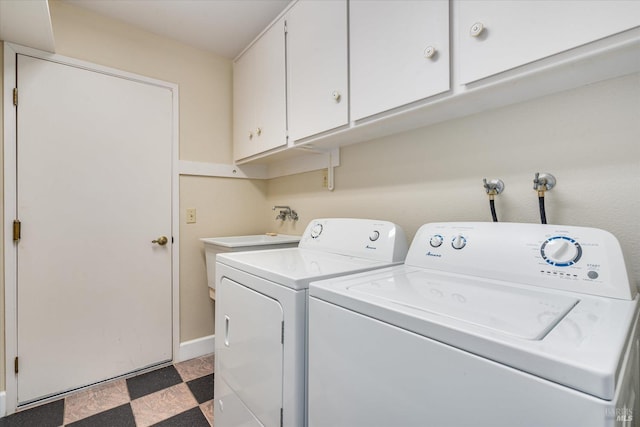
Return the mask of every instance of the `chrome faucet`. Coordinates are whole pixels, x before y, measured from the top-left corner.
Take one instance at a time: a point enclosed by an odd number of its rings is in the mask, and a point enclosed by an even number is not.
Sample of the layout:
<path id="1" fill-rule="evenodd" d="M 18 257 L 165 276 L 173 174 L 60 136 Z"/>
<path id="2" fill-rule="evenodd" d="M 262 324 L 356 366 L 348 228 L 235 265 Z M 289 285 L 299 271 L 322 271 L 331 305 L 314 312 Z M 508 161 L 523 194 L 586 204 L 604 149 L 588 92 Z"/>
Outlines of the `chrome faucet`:
<path id="1" fill-rule="evenodd" d="M 277 220 L 285 221 L 287 219 L 289 219 L 293 221 L 297 221 L 298 219 L 298 214 L 288 206 L 275 206 L 271 209 L 274 210 L 279 209 L 279 213 L 276 217 L 276 221 Z"/>

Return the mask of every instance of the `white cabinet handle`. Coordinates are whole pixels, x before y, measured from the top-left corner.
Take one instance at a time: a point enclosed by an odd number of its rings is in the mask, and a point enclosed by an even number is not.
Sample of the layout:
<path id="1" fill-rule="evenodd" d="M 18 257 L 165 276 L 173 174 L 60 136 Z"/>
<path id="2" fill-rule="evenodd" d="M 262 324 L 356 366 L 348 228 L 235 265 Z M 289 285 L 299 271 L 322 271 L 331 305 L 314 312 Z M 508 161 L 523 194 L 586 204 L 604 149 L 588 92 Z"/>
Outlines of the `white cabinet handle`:
<path id="1" fill-rule="evenodd" d="M 470 31 L 470 35 L 473 37 L 477 37 L 481 35 L 481 34 L 484 30 L 484 25 L 480 22 L 476 22 L 471 26 Z"/>
<path id="2" fill-rule="evenodd" d="M 336 91 L 333 91 L 332 93 L 332 97 L 335 102 L 338 103 L 339 103 L 341 99 L 341 95 L 340 92 Z"/>
<path id="3" fill-rule="evenodd" d="M 433 58 L 437 51 L 435 47 L 431 46 L 428 46 L 424 51 L 424 57 L 428 59 L 429 59 Z"/>
<path id="4" fill-rule="evenodd" d="M 262 129 L 258 127 L 256 130 L 256 135 L 259 136 L 261 135 L 262 131 Z"/>

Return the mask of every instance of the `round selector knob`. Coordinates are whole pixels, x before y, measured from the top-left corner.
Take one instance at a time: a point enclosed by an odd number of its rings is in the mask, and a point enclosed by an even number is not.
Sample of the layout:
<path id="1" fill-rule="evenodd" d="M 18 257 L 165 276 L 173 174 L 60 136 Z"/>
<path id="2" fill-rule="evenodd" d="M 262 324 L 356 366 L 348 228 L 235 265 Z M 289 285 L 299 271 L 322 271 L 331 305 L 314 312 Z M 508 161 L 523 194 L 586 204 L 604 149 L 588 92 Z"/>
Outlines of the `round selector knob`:
<path id="1" fill-rule="evenodd" d="M 323 227 L 322 224 L 318 224 L 320 223 L 313 225 L 311 229 L 310 234 L 313 239 L 317 238 L 322 232 L 323 231 Z"/>
<path id="2" fill-rule="evenodd" d="M 432 247 L 436 248 L 441 246 L 443 242 L 444 239 L 443 236 L 437 234 L 435 235 L 434 235 L 430 238 L 429 243 Z"/>
<path id="3" fill-rule="evenodd" d="M 456 235 L 452 240 L 451 244 L 453 248 L 459 250 L 465 247 L 467 242 L 465 237 L 461 235 Z"/>
<path id="4" fill-rule="evenodd" d="M 569 266 L 575 264 L 580 258 L 582 254 L 582 249 L 578 242 L 571 238 L 566 236 L 556 236 L 548 239 L 543 243 L 540 250 L 542 258 L 549 264 L 554 266 L 563 267 Z"/>
<path id="5" fill-rule="evenodd" d="M 378 239 L 380 236 L 380 232 L 376 230 L 375 230 L 370 234 L 369 239 L 369 240 L 373 242 L 374 241 L 378 240 Z"/>

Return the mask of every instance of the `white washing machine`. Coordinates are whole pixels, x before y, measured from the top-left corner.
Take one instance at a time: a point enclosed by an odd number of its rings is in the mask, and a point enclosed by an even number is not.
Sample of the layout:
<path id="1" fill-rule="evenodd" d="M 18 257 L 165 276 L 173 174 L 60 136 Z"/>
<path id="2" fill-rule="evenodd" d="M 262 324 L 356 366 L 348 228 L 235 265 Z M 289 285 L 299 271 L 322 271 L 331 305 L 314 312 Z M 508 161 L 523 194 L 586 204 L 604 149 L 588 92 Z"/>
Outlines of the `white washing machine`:
<path id="1" fill-rule="evenodd" d="M 515 426 L 633 426 L 640 415 L 638 315 L 638 298 L 635 284 L 630 283 L 620 247 L 614 236 L 598 229 L 550 225 L 499 223 L 438 223 L 421 226 L 411 246 L 405 265 L 311 283 L 309 300 L 308 427 Z"/>
<path id="2" fill-rule="evenodd" d="M 256 426 L 277 427 L 300 427 L 306 424 L 306 349 L 308 285 L 311 281 L 399 264 L 404 261 L 408 247 L 404 231 L 391 222 L 359 219 L 316 219 L 308 225 L 297 248 L 218 254 L 216 265 L 216 290 L 215 396 L 214 415 L 216 427 Z"/>

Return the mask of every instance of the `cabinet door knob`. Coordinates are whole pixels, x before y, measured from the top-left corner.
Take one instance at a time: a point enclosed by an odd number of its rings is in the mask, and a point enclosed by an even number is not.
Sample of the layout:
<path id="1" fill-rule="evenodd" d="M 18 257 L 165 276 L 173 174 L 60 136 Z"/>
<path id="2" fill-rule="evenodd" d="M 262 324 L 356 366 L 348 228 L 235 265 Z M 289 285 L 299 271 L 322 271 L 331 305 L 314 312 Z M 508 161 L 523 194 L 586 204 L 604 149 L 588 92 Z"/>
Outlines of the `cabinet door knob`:
<path id="1" fill-rule="evenodd" d="M 259 136 L 261 135 L 262 131 L 262 129 L 258 127 L 256 130 L 256 135 Z"/>
<path id="2" fill-rule="evenodd" d="M 339 103 L 341 99 L 341 95 L 340 92 L 336 91 L 333 91 L 332 93 L 332 97 L 335 102 L 338 103 Z"/>
<path id="3" fill-rule="evenodd" d="M 477 37 L 481 35 L 481 34 L 484 30 L 484 25 L 480 22 L 476 22 L 471 26 L 470 31 L 470 35 L 473 37 Z"/>
<path id="4" fill-rule="evenodd" d="M 253 138 L 253 134 L 250 130 L 248 137 L 249 137 L 249 140 L 252 140 Z"/>
<path id="5" fill-rule="evenodd" d="M 424 57 L 428 59 L 433 58 L 437 51 L 434 46 L 428 46 L 424 51 Z"/>

